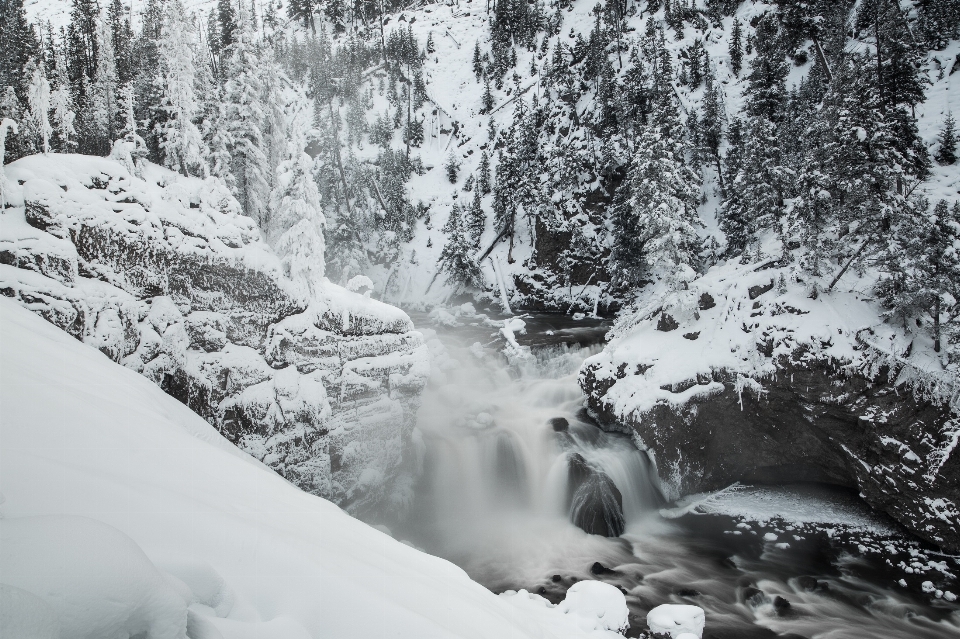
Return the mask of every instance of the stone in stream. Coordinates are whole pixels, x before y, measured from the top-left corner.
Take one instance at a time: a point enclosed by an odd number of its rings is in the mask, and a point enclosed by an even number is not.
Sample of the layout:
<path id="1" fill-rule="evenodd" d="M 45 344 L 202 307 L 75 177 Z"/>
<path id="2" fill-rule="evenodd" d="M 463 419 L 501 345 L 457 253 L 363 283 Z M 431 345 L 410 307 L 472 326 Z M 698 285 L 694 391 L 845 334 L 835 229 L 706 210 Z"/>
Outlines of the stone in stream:
<path id="1" fill-rule="evenodd" d="M 568 459 L 568 480 L 566 501 L 572 522 L 587 533 L 617 538 L 625 530 L 625 521 L 623 513 L 622 496 L 614 483 L 606 474 L 591 467 L 579 453 L 572 453 Z"/>
<path id="2" fill-rule="evenodd" d="M 569 425 L 568 419 L 561 417 L 550 418 L 549 422 L 555 432 L 564 432 L 568 431 Z"/>

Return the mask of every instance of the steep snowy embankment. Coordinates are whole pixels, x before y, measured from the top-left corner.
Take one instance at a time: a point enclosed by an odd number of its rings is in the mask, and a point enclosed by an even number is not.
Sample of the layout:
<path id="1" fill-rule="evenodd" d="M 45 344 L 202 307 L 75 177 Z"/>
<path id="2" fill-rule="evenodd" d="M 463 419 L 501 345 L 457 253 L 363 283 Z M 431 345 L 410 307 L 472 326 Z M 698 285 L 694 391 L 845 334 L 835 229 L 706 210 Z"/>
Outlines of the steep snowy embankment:
<path id="1" fill-rule="evenodd" d="M 330 503 L 300 491 L 225 440 L 211 426 L 142 377 L 117 364 L 10 301 L 0 299 L 0 488 L 4 497 L 0 527 L 0 607 L 5 628 L 19 628 L 28 637 L 32 629 L 74 639 L 140 636 L 195 639 L 373 637 L 595 637 L 619 637 L 603 628 L 606 624 L 581 607 L 552 607 L 537 596 L 495 597 L 450 563 L 421 553 L 354 519 Z"/>

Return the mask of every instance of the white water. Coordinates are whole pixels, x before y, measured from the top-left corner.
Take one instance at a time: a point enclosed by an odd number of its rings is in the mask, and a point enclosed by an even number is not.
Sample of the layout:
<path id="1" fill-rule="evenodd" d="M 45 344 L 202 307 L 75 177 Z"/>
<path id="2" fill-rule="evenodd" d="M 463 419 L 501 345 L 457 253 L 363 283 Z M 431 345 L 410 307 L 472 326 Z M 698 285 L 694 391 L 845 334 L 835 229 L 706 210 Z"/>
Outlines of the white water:
<path id="1" fill-rule="evenodd" d="M 793 543 L 794 549 L 778 549 L 769 544 L 760 552 L 748 552 L 749 537 L 736 537 L 741 546 L 731 545 L 733 524 L 710 517 L 694 518 L 714 526 L 691 532 L 690 525 L 658 517 L 661 498 L 647 457 L 624 435 L 603 432 L 583 416 L 584 398 L 575 380 L 579 365 L 598 347 L 542 350 L 528 359 L 506 361 L 498 352 L 503 343 L 491 342 L 490 329 L 448 328 L 432 346 L 436 371 L 424 399 L 417 426 L 424 443 L 423 475 L 418 485 L 412 517 L 394 533 L 463 567 L 472 577 L 495 591 L 521 587 L 559 597 L 576 580 L 600 578 L 625 589 L 638 631 L 646 610 L 659 603 L 693 603 L 707 610 L 707 629 L 720 639 L 774 637 L 781 633 L 837 639 L 920 637 L 960 637 L 960 611 L 939 601 L 933 607 L 894 587 L 892 576 L 864 578 L 843 554 Z M 627 530 L 619 539 L 586 534 L 570 522 L 566 506 L 567 456 L 575 451 L 613 480 L 622 496 Z M 797 581 L 800 575 L 815 575 L 830 591 L 806 592 Z M 791 613 L 779 616 L 770 602 L 779 594 L 792 602 Z M 744 602 L 744 590 L 756 585 L 767 595 L 760 604 Z M 556 433 L 549 421 L 560 416 L 569 421 L 569 432 Z M 591 575 L 594 561 L 616 570 L 616 574 Z M 482 358 L 476 356 L 475 340 L 489 343 Z M 702 593 L 694 598 L 679 595 L 680 589 L 694 589 Z"/>

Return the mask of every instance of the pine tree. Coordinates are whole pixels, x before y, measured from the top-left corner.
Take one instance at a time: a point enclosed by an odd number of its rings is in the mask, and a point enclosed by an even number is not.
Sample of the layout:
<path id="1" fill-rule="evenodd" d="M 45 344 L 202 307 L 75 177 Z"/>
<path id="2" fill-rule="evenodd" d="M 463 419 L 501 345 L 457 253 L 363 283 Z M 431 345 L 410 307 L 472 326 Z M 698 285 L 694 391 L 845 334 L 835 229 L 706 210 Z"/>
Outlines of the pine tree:
<path id="1" fill-rule="evenodd" d="M 478 82 L 480 80 L 483 74 L 483 67 L 480 47 L 479 45 L 479 41 L 476 41 L 473 56 L 473 71 Z"/>
<path id="2" fill-rule="evenodd" d="M 227 81 L 224 89 L 225 127 L 232 145 L 230 149 L 232 160 L 231 172 L 236 181 L 236 194 L 246 215 L 255 219 L 264 227 L 267 221 L 271 171 L 268 160 L 268 150 L 263 128 L 266 115 L 266 106 L 263 101 L 264 88 L 257 48 L 251 22 L 242 15 L 226 68 Z"/>
<path id="3" fill-rule="evenodd" d="M 486 149 L 484 149 L 481 154 L 481 158 L 479 168 L 478 188 L 477 191 L 485 195 L 491 192 L 490 162 Z"/>
<path id="4" fill-rule="evenodd" d="M 471 247 L 474 251 L 479 250 L 481 237 L 484 231 L 486 222 L 486 215 L 482 207 L 480 192 L 479 188 L 474 190 L 474 195 L 466 223 L 467 229 L 467 234 Z"/>
<path id="5" fill-rule="evenodd" d="M 29 79 L 24 70 L 29 60 L 37 57 L 40 51 L 40 43 L 32 26 L 28 23 L 22 0 L 5 0 L 0 6 L 0 88 L 10 86 L 14 88 L 20 100 L 26 100 L 27 88 Z"/>
<path id="6" fill-rule="evenodd" d="M 96 36 L 97 42 L 96 69 L 93 77 L 92 98 L 88 105 L 90 112 L 90 121 L 95 128 L 98 149 L 110 148 L 115 137 L 119 108 L 117 97 L 117 68 L 112 36 L 108 23 L 100 18 L 97 22 Z"/>
<path id="7" fill-rule="evenodd" d="M 748 131 L 736 151 L 736 161 L 739 165 L 735 173 L 728 171 L 728 186 L 725 199 L 718 215 L 720 226 L 727 238 L 727 255 L 742 254 L 761 230 L 774 228 L 782 216 L 785 185 L 788 176 L 781 160 L 776 129 L 767 119 L 753 116 L 747 123 Z"/>
<path id="8" fill-rule="evenodd" d="M 951 165 L 955 163 L 957 159 L 957 143 L 955 127 L 955 121 L 952 115 L 949 111 L 944 121 L 944 125 L 939 136 L 939 149 L 936 158 L 938 162 L 944 165 Z"/>
<path id="9" fill-rule="evenodd" d="M 301 22 L 304 28 L 310 28 L 312 34 L 316 34 L 315 15 L 317 7 L 316 0 L 290 0 L 287 7 L 288 16 L 291 20 Z"/>
<path id="10" fill-rule="evenodd" d="M 470 257 L 473 248 L 466 222 L 460 205 L 455 203 L 451 209 L 447 221 L 442 230 L 447 238 L 438 261 L 440 272 L 444 273 L 459 286 L 470 285 L 477 285 L 480 281 L 480 275 L 478 267 L 473 262 Z"/>
<path id="11" fill-rule="evenodd" d="M 219 26 L 219 43 L 223 50 L 227 50 L 236 42 L 238 34 L 238 24 L 233 2 L 230 0 L 218 0 L 217 7 L 217 15 Z"/>
<path id="12" fill-rule="evenodd" d="M 40 137 L 41 147 L 43 154 L 48 154 L 50 149 L 50 136 L 53 131 L 49 121 L 49 111 L 51 107 L 50 86 L 43 69 L 43 65 L 36 64 L 32 60 L 27 66 L 26 70 L 30 76 L 30 82 L 28 88 L 28 100 L 30 116 L 34 127 Z"/>
<path id="13" fill-rule="evenodd" d="M 743 53 L 741 40 L 742 36 L 741 24 L 738 19 L 734 19 L 729 48 L 729 54 L 731 66 L 734 75 L 739 76 L 742 66 Z"/>
<path id="14" fill-rule="evenodd" d="M 301 151 L 293 150 L 294 157 L 282 163 L 278 168 L 278 185 L 271 195 L 271 205 L 270 234 L 288 277 L 301 284 L 314 296 L 324 275 L 325 265 L 325 246 L 323 232 L 325 220 L 320 203 L 320 195 L 312 175 L 310 157 Z"/>
<path id="15" fill-rule="evenodd" d="M 484 90 L 482 97 L 482 105 L 483 113 L 488 113 L 492 110 L 494 105 L 494 101 L 490 87 L 489 80 L 486 80 Z"/>
<path id="16" fill-rule="evenodd" d="M 64 52 L 58 48 L 54 53 L 55 59 L 54 88 L 50 97 L 50 106 L 54 113 L 54 132 L 57 140 L 56 147 L 62 152 L 68 152 L 77 143 L 70 138 L 76 135 L 74 124 L 76 116 L 73 107 L 73 101 Z"/>
<path id="17" fill-rule="evenodd" d="M 880 279 L 877 292 L 893 314 L 906 318 L 921 313 L 926 314 L 933 322 L 934 351 L 940 353 L 944 324 L 955 322 L 960 316 L 960 253 L 957 248 L 960 243 L 960 208 L 957 204 L 951 209 L 945 200 L 940 200 L 931 213 L 926 202 L 909 209 L 903 221 L 894 227 L 893 238 L 886 243 L 883 262 L 887 267 L 891 277 Z"/>
<path id="18" fill-rule="evenodd" d="M 6 145 L 8 133 L 12 131 L 14 135 L 18 135 L 18 125 L 13 119 L 7 118 L 0 118 L 0 163 L 6 155 Z M 2 168 L 2 164 L 0 164 L 0 213 L 6 208 L 10 185 L 7 180 L 6 173 Z"/>
<path id="19" fill-rule="evenodd" d="M 208 173 L 206 145 L 200 132 L 194 121 L 199 109 L 196 93 L 196 72 L 194 64 L 195 44 L 192 24 L 186 18 L 181 0 L 167 0 L 163 30 L 160 42 L 162 98 L 157 108 L 166 114 L 165 122 L 157 125 L 157 134 L 161 138 L 160 147 L 164 152 L 164 165 L 185 175 L 201 175 L 205 177 Z"/>
<path id="20" fill-rule="evenodd" d="M 670 104 L 662 104 L 661 125 L 647 127 L 638 141 L 625 184 L 627 188 L 616 204 L 614 216 L 615 238 L 611 256 L 614 266 L 626 281 L 636 283 L 651 275 L 661 277 L 672 284 L 679 284 L 693 279 L 698 261 L 699 238 L 698 231 L 702 224 L 696 211 L 700 179 L 684 162 L 685 145 L 680 135 L 681 126 Z"/>
<path id="21" fill-rule="evenodd" d="M 446 176 L 450 183 L 456 183 L 458 176 L 460 165 L 455 155 L 451 152 L 444 166 Z"/>

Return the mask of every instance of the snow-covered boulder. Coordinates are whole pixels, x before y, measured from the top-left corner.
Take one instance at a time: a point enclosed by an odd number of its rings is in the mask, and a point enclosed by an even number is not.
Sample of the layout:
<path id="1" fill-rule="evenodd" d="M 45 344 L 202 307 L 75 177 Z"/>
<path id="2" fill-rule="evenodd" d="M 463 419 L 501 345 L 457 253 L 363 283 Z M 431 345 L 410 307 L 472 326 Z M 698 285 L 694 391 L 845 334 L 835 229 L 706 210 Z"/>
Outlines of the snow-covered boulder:
<path id="1" fill-rule="evenodd" d="M 623 593 L 613 585 L 598 581 L 582 581 L 575 584 L 567 591 L 564 601 L 559 604 L 560 611 L 578 617 L 578 624 L 586 630 L 601 629 L 621 633 L 629 627 L 629 613 Z"/>
<path id="2" fill-rule="evenodd" d="M 647 616 L 648 627 L 655 637 L 669 637 L 673 639 L 684 639 L 692 635 L 698 639 L 702 636 L 705 624 L 705 614 L 702 608 L 693 605 L 673 604 L 663 604 L 651 609 Z"/>
<path id="3" fill-rule="evenodd" d="M 586 360 L 579 377 L 592 409 L 607 425 L 634 433 L 639 446 L 650 452 L 669 497 L 720 489 L 738 481 L 748 483 L 819 481 L 856 488 L 873 507 L 886 512 L 925 539 L 954 551 L 960 550 L 960 473 L 957 364 L 934 352 L 931 340 L 923 330 L 906 331 L 902 325 L 884 322 L 881 310 L 863 291 L 870 291 L 872 282 L 849 273 L 843 286 L 826 293 L 828 282 L 810 276 L 788 263 L 769 261 L 746 265 L 734 260 L 714 267 L 681 291 L 653 291 L 644 306 L 622 316 L 604 352 Z"/>
<path id="4" fill-rule="evenodd" d="M 410 481 L 389 481 L 407 472 L 404 462 L 420 392 L 430 372 L 427 351 L 407 315 L 399 309 L 324 281 L 312 296 L 286 278 L 280 261 L 264 240 L 254 221 L 242 215 L 238 203 L 218 181 L 187 178 L 153 165 L 146 165 L 140 178 L 116 160 L 76 155 L 28 156 L 3 168 L 12 187 L 0 226 L 0 291 L 113 359 L 145 375 L 221 430 L 232 441 L 302 487 L 354 508 L 385 498 L 403 505 Z M 359 478 L 366 470 L 363 498 L 357 496 Z"/>

